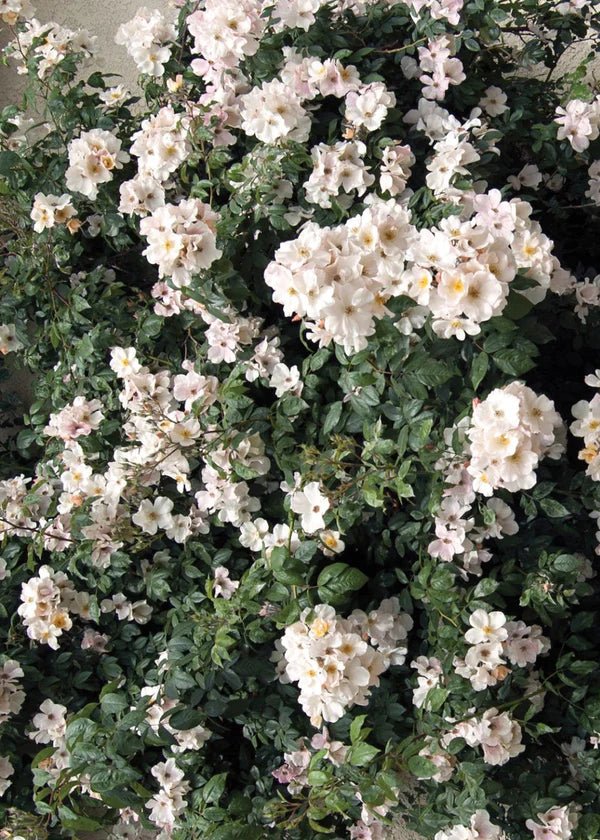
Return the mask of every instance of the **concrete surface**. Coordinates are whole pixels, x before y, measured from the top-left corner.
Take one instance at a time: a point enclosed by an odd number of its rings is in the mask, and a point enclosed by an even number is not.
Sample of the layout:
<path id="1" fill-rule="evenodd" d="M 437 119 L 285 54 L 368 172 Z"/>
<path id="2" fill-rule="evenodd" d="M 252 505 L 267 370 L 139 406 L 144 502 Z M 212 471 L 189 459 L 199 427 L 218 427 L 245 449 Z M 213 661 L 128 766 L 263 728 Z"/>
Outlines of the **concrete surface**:
<path id="1" fill-rule="evenodd" d="M 135 87 L 137 71 L 125 48 L 114 44 L 114 38 L 117 30 L 121 24 L 133 18 L 138 8 L 145 5 L 148 9 L 161 8 L 172 13 L 173 9 L 167 4 L 166 0 L 33 0 L 37 19 L 41 22 L 53 21 L 73 29 L 84 27 L 97 36 L 95 68 L 106 72 L 122 74 L 123 79 L 114 79 L 114 84 L 123 83 L 131 89 Z M 23 82 L 10 67 L 0 66 L 0 107 L 15 101 Z M 0 44 L 4 45 L 11 36 L 6 26 L 0 22 Z"/>

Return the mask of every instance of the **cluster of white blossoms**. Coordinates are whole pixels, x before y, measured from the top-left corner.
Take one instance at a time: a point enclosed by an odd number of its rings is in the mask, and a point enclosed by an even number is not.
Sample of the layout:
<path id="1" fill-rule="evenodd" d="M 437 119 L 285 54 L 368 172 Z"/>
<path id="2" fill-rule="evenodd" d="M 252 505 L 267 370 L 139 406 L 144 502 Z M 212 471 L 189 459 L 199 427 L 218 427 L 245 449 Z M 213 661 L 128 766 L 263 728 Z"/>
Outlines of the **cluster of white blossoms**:
<path id="1" fill-rule="evenodd" d="M 76 215 L 76 211 L 71 202 L 72 198 L 68 193 L 60 196 L 38 192 L 35 196 L 30 216 L 34 223 L 33 228 L 35 232 L 40 233 L 47 229 L 53 228 L 56 224 L 65 224 L 71 233 L 76 231 L 80 223 L 69 221 Z"/>
<path id="2" fill-rule="evenodd" d="M 203 9 L 199 9 L 187 17 L 188 30 L 194 38 L 194 51 L 203 57 L 192 62 L 192 69 L 199 75 L 203 75 L 208 66 L 223 68 L 237 67 L 244 57 L 254 55 L 258 49 L 260 39 L 266 26 L 266 19 L 261 16 L 264 4 L 263 0 L 206 0 Z"/>
<path id="3" fill-rule="evenodd" d="M 297 682 L 300 689 L 299 702 L 314 726 L 320 727 L 323 721 L 336 722 L 354 705 L 366 705 L 372 687 L 379 685 L 379 678 L 391 665 L 403 664 L 407 650 L 403 644 L 413 623 L 409 615 L 400 612 L 398 599 L 392 598 L 383 601 L 378 609 L 367 614 L 356 610 L 346 619 L 336 614 L 335 609 L 327 604 L 304 609 L 299 621 L 287 627 L 281 640 L 276 641 L 276 652 L 272 657 L 278 664 L 278 674 L 281 682 Z"/>
<path id="4" fill-rule="evenodd" d="M 0 668 L 0 725 L 4 723 L 13 715 L 18 713 L 22 706 L 26 696 L 19 681 L 24 675 L 23 670 L 17 661 L 10 659 L 4 661 Z"/>
<path id="5" fill-rule="evenodd" d="M 313 162 L 313 170 L 307 181 L 303 184 L 307 201 L 325 208 L 330 208 L 334 197 L 340 206 L 349 207 L 353 201 L 352 192 L 361 197 L 375 181 L 375 176 L 370 173 L 363 160 L 367 150 L 366 144 L 359 140 L 339 141 L 331 145 L 321 143 L 311 149 L 311 155 Z M 346 195 L 339 195 L 342 189 Z"/>
<path id="6" fill-rule="evenodd" d="M 357 68 L 353 65 L 344 65 L 340 60 L 328 58 L 321 60 L 313 56 L 304 56 L 292 47 L 283 47 L 284 62 L 279 74 L 282 81 L 299 97 L 304 100 L 313 100 L 319 96 L 325 97 L 332 96 L 340 99 L 346 97 L 350 92 L 357 91 L 361 88 L 361 82 Z"/>
<path id="7" fill-rule="evenodd" d="M 130 180 L 123 182 L 120 186 L 120 197 L 119 212 L 123 214 L 145 216 L 165 204 L 165 191 L 159 182 L 151 176 L 139 175 Z"/>
<path id="8" fill-rule="evenodd" d="M 590 401 L 582 400 L 577 402 L 572 408 L 572 414 L 576 419 L 570 426 L 570 432 L 576 437 L 583 439 L 584 445 L 577 456 L 587 464 L 586 474 L 596 481 L 600 481 L 600 393 L 596 393 Z M 600 370 L 586 377 L 585 382 L 592 387 L 600 388 Z"/>
<path id="9" fill-rule="evenodd" d="M 47 550 L 61 551 L 82 541 L 90 541 L 89 562 L 97 568 L 107 568 L 115 552 L 142 533 L 184 543 L 189 537 L 208 532 L 211 515 L 220 523 L 231 523 L 238 529 L 250 522 L 261 506 L 259 499 L 251 494 L 249 484 L 238 475 L 258 477 L 268 474 L 271 465 L 259 433 L 237 436 L 234 429 L 224 439 L 204 417 L 218 399 L 218 378 L 198 373 L 192 360 L 185 360 L 181 374 L 163 370 L 153 373 L 139 363 L 134 347 L 112 349 L 110 365 L 122 381 L 119 401 L 127 413 L 123 445 L 116 447 L 103 470 L 94 469 L 95 453 L 84 451 L 79 441 L 97 429 L 105 417 L 101 402 L 80 396 L 51 416 L 44 432 L 62 445 L 48 460 L 40 463 L 33 478 L 18 477 L 0 482 L 0 536 L 14 535 L 31 539 L 38 534 Z M 249 380 L 259 379 L 278 393 L 299 393 L 301 386 L 297 370 L 277 361 L 281 356 L 274 339 L 265 339 L 247 361 Z M 114 612 L 119 620 L 147 622 L 151 610 L 145 601 L 130 601 L 124 593 L 118 593 L 103 603 L 102 612 Z M 238 344 L 252 343 L 259 326 L 250 319 L 239 319 L 236 327 Z M 289 528 L 276 525 L 269 546 L 288 545 Z M 203 482 L 190 500 L 192 464 L 199 455 L 202 459 L 197 471 Z M 344 547 L 336 531 L 323 534 L 324 545 L 335 553 Z M 171 479 L 182 498 L 183 510 L 177 497 L 163 493 L 158 487 L 163 479 Z M 73 529 L 73 514 L 86 502 L 87 522 Z"/>
<path id="10" fill-rule="evenodd" d="M 479 126 L 480 120 L 474 119 L 459 130 L 451 130 L 441 138 L 436 140 L 433 144 L 433 153 L 426 164 L 427 173 L 426 178 L 426 184 L 436 196 L 449 198 L 454 204 L 461 200 L 461 193 L 453 186 L 453 182 L 457 176 L 468 176 L 469 170 L 469 165 L 475 163 L 480 159 L 480 155 L 473 143 L 467 129 L 472 130 Z"/>
<path id="11" fill-rule="evenodd" d="M 115 38 L 116 43 L 125 47 L 134 61 L 139 72 L 160 78 L 164 73 L 164 66 L 169 60 L 171 56 L 171 43 L 177 39 L 177 31 L 174 23 L 170 21 L 157 9 L 149 9 L 141 6 L 133 19 L 121 25 L 117 31 Z"/>
<path id="12" fill-rule="evenodd" d="M 335 228 L 322 228 L 311 222 L 305 225 L 297 239 L 285 242 L 277 249 L 274 261 L 269 264 L 265 272 L 265 281 L 273 290 L 273 300 L 283 305 L 285 316 L 305 318 L 309 325 L 308 337 L 325 347 L 333 341 L 342 345 L 349 352 L 356 352 L 367 346 L 367 338 L 375 331 L 375 318 L 389 314 L 384 302 L 397 291 L 399 270 L 408 247 L 416 236 L 408 211 L 394 201 L 375 200 L 362 214 Z"/>
<path id="13" fill-rule="evenodd" d="M 24 346 L 16 334 L 16 325 L 11 323 L 12 324 L 0 324 L 0 354 L 3 355 L 22 349 Z"/>
<path id="14" fill-rule="evenodd" d="M 401 195 L 405 191 L 412 167 L 416 161 L 414 154 L 408 145 L 396 144 L 387 146 L 383 150 L 380 169 L 379 185 L 382 192 L 386 192 L 391 196 Z"/>
<path id="15" fill-rule="evenodd" d="M 449 828 L 436 833 L 434 840 L 505 840 L 506 836 L 499 827 L 491 824 L 489 813 L 485 810 L 478 810 L 471 816 L 468 826 L 460 825 L 455 825 Z"/>
<path id="16" fill-rule="evenodd" d="M 578 815 L 576 811 L 568 806 L 555 806 L 543 813 L 538 813 L 536 820 L 530 819 L 526 821 L 526 827 L 532 832 L 534 840 L 570 840 L 578 824 Z"/>
<path id="17" fill-rule="evenodd" d="M 522 731 L 520 725 L 512 719 L 509 712 L 499 713 L 498 709 L 492 708 L 485 711 L 479 719 L 475 717 L 457 724 L 441 738 L 441 745 L 446 748 L 455 738 L 463 738 L 470 747 L 481 746 L 483 751 L 483 759 L 485 763 L 492 765 L 503 765 L 513 758 L 525 751 L 525 747 L 522 743 Z"/>
<path id="18" fill-rule="evenodd" d="M 145 600 L 140 600 L 132 602 L 122 593 L 115 593 L 108 599 L 103 599 L 100 604 L 101 612 L 104 614 L 114 612 L 119 621 L 126 621 L 135 622 L 139 624 L 146 624 L 150 619 L 152 613 L 152 609 Z"/>
<path id="19" fill-rule="evenodd" d="M 427 11 L 434 20 L 446 19 L 451 25 L 457 25 L 460 20 L 460 13 L 464 4 L 464 0 L 409 0 L 406 4 L 415 14 L 416 20 L 423 10 Z"/>
<path id="20" fill-rule="evenodd" d="M 90 401 L 83 396 L 78 396 L 73 401 L 58 412 L 50 414 L 49 422 L 44 430 L 44 434 L 51 437 L 57 437 L 65 442 L 73 441 L 82 436 L 87 436 L 97 429 L 104 418 L 101 401 L 95 399 Z"/>
<path id="21" fill-rule="evenodd" d="M 465 640 L 471 645 L 464 659 L 455 656 L 454 663 L 456 673 L 470 681 L 474 691 L 481 691 L 494 686 L 505 679 L 511 671 L 507 666 L 507 661 L 518 667 L 527 667 L 534 664 L 538 656 L 548 652 L 551 643 L 542 633 L 542 628 L 538 625 L 528 626 L 522 621 L 507 621 L 505 615 L 499 611 L 488 612 L 478 608 L 469 618 L 470 628 L 465 634 Z"/>
<path id="22" fill-rule="evenodd" d="M 417 686 L 413 690 L 413 705 L 418 708 L 426 707 L 427 697 L 431 689 L 438 687 L 443 679 L 443 671 L 441 661 L 436 657 L 427 657 L 422 655 L 418 657 L 410 663 L 410 667 L 416 669 L 417 673 Z"/>
<path id="23" fill-rule="evenodd" d="M 191 151 L 189 136 L 191 117 L 185 113 L 175 112 L 170 104 L 159 109 L 156 113 L 143 120 L 140 129 L 132 135 L 131 154 L 138 159 L 138 179 L 152 179 L 160 183 L 166 181 L 189 156 Z M 124 186 L 132 182 L 125 182 Z M 145 210 L 152 210 L 151 206 Z"/>
<path id="24" fill-rule="evenodd" d="M 568 102 L 565 107 L 557 107 L 555 122 L 559 127 L 557 133 L 557 140 L 567 140 L 576 152 L 581 152 L 587 149 L 592 141 L 598 138 L 600 134 L 600 94 L 590 102 L 574 99 Z"/>
<path id="25" fill-rule="evenodd" d="M 160 735 L 158 730 L 163 729 L 173 737 L 176 743 L 170 745 L 168 749 L 177 755 L 190 751 L 197 751 L 201 749 L 211 736 L 210 730 L 201 725 L 185 730 L 179 730 L 170 725 L 169 720 L 170 712 L 181 702 L 177 699 L 166 697 L 163 686 L 144 686 L 141 690 L 140 695 L 147 704 L 147 711 L 145 721 L 156 735 Z M 160 656 L 156 661 L 160 670 L 165 664 Z M 163 669 L 168 670 L 168 666 Z"/>
<path id="26" fill-rule="evenodd" d="M 409 211 L 398 201 L 369 197 L 367 209 L 337 228 L 321 227 L 309 221 L 296 239 L 283 243 L 265 272 L 265 281 L 273 290 L 273 300 L 283 305 L 285 315 L 302 318 L 309 325 L 308 337 L 326 347 L 332 340 L 351 352 L 362 350 L 375 329 L 375 319 L 393 315 L 385 304 L 392 298 L 402 295 L 412 298 L 425 315 L 431 314 L 433 331 L 445 338 L 479 334 L 482 322 L 501 314 L 507 303 L 510 286 L 519 271 L 538 285 L 524 294 L 538 301 L 543 298 L 558 264 L 551 254 L 552 242 L 543 235 L 537 222 L 531 221 L 531 205 L 519 199 L 505 202 L 497 189 L 485 194 L 463 194 L 463 211 L 442 221 L 438 227 L 416 230 Z M 328 161 L 328 179 L 336 178 L 334 185 L 320 178 L 305 185 L 309 198 L 327 206 L 340 185 L 348 192 L 355 189 L 363 193 L 374 176 L 365 171 L 359 155 L 342 164 L 340 182 L 333 160 Z M 326 162 L 334 147 L 319 146 L 312 153 Z M 337 143 L 337 148 L 365 149 L 361 142 Z"/>
<path id="27" fill-rule="evenodd" d="M 298 742 L 299 749 L 291 753 L 284 753 L 284 764 L 272 771 L 273 777 L 281 784 L 286 785 L 289 793 L 293 795 L 299 793 L 303 787 L 308 786 L 308 777 L 307 773 L 312 755 L 306 744 L 305 739 L 301 738 Z M 321 732 L 314 734 L 309 742 L 313 750 L 324 751 L 323 758 L 337 767 L 343 765 L 349 748 L 341 742 L 330 740 L 329 730 L 324 726 Z"/>
<path id="28" fill-rule="evenodd" d="M 284 547 L 293 555 L 301 545 L 299 535 L 296 530 L 291 530 L 288 524 L 275 524 L 271 530 L 269 523 L 262 517 L 255 520 L 243 523 L 240 529 L 239 543 L 254 552 L 264 552 L 266 558 L 269 559 L 275 547 Z M 320 548 L 325 556 L 334 556 L 343 552 L 345 545 L 338 530 L 324 529 L 317 534 L 320 544 Z M 309 498 L 303 491 L 296 490 L 292 492 L 296 499 L 296 504 L 305 509 L 310 505 Z M 316 489 L 308 493 L 314 498 L 319 493 L 319 508 L 324 501 L 329 507 L 329 501 Z M 305 511 L 304 516 L 315 517 L 320 513 L 310 509 Z"/>
<path id="29" fill-rule="evenodd" d="M 163 184 L 190 155 L 191 149 L 189 134 L 191 119 L 190 114 L 175 112 L 171 105 L 165 105 L 155 114 L 142 121 L 141 128 L 132 135 L 131 155 L 138 159 L 138 172 L 133 179 L 123 182 L 120 186 L 120 197 L 119 212 L 144 216 L 157 210 L 165 205 L 165 189 Z"/>
<path id="30" fill-rule="evenodd" d="M 74 31 L 55 22 L 40 23 L 37 19 L 28 17 L 17 38 L 8 45 L 7 53 L 17 64 L 17 73 L 28 74 L 28 62 L 33 60 L 37 68 L 37 74 L 40 79 L 44 79 L 66 58 L 78 55 L 90 60 L 97 38 L 84 29 Z M 8 14 L 16 13 L 20 16 L 26 16 L 32 11 L 29 3 L 24 4 L 21 0 L 17 0 L 16 9 L 14 9 L 14 0 L 7 0 L 13 6 L 13 10 L 8 9 Z M 79 66 L 83 68 L 88 61 L 80 61 Z"/>
<path id="31" fill-rule="evenodd" d="M 470 443 L 470 462 L 467 469 L 472 478 L 475 491 L 487 496 L 492 495 L 495 489 L 504 488 L 512 492 L 533 487 L 536 482 L 535 470 L 543 457 L 559 458 L 565 448 L 558 438 L 564 429 L 562 421 L 551 400 L 543 395 L 538 395 L 531 389 L 520 382 L 514 382 L 502 388 L 494 389 L 485 399 L 474 406 L 471 425 L 467 432 Z"/>
<path id="32" fill-rule="evenodd" d="M 264 143 L 270 144 L 284 138 L 303 143 L 307 141 L 310 133 L 311 123 L 309 115 L 302 106 L 300 98 L 295 95 L 284 82 L 275 79 L 254 88 L 248 93 L 241 97 L 241 127 L 246 134 L 255 137 Z"/>
<path id="33" fill-rule="evenodd" d="M 84 618 L 89 618 L 89 593 L 76 591 L 67 577 L 63 572 L 56 572 L 50 567 L 44 564 L 38 571 L 38 575 L 21 584 L 21 603 L 17 611 L 22 618 L 29 638 L 47 645 L 55 650 L 59 647 L 59 638 L 63 632 L 71 629 L 72 625 L 71 613 Z"/>
<path id="34" fill-rule="evenodd" d="M 187 805 L 185 795 L 190 791 L 190 785 L 184 778 L 184 772 L 177 767 L 173 758 L 169 758 L 164 762 L 159 763 L 152 767 L 150 772 L 160 785 L 160 789 L 151 799 L 146 802 L 146 807 L 150 810 L 149 819 L 157 826 L 162 829 L 166 836 L 170 836 L 174 829 L 178 817 L 185 809 Z"/>
<path id="35" fill-rule="evenodd" d="M 71 191 L 78 192 L 93 200 L 97 197 L 99 184 L 112 181 L 114 169 L 121 169 L 129 160 L 129 155 L 121 149 L 121 141 L 112 132 L 101 129 L 93 129 L 82 133 L 79 138 L 71 140 L 68 147 L 69 165 L 65 174 L 67 188 Z"/>
<path id="36" fill-rule="evenodd" d="M 466 78 L 462 63 L 458 58 L 452 57 L 454 49 L 453 39 L 445 35 L 428 42 L 426 46 L 418 47 L 418 77 L 423 86 L 422 94 L 426 99 L 443 100 L 450 86 L 461 84 Z M 405 60 L 403 71 L 409 66 Z"/>
<path id="37" fill-rule="evenodd" d="M 29 732 L 29 737 L 37 744 L 50 744 L 54 749 L 53 754 L 41 762 L 39 766 L 47 772 L 56 780 L 70 765 L 70 758 L 66 743 L 67 708 L 61 704 L 55 703 L 49 699 L 42 701 L 39 712 L 33 718 L 34 729 Z"/>
<path id="38" fill-rule="evenodd" d="M 288 548 L 291 555 L 295 553 L 301 544 L 297 530 L 291 531 L 288 524 L 275 524 L 271 530 L 268 521 L 260 517 L 251 521 L 245 522 L 241 525 L 239 538 L 240 544 L 253 552 L 264 552 L 267 559 L 271 556 L 273 549 L 277 547 L 283 547 Z"/>
<path id="39" fill-rule="evenodd" d="M 341 0 L 331 3 L 326 0 L 243 0 L 207 0 L 202 9 L 194 12 L 187 18 L 188 27 L 195 40 L 194 49 L 202 58 L 196 59 L 192 66 L 196 73 L 203 75 L 207 68 L 236 68 L 244 58 L 255 54 L 267 23 L 266 9 L 270 11 L 272 24 L 275 31 L 298 28 L 307 31 L 314 24 L 318 11 L 326 5 L 336 18 L 348 11 L 362 16 L 377 0 Z M 450 23 L 457 23 L 464 0 L 411 0 L 408 4 L 416 20 L 424 10 L 436 20 L 445 19 Z M 400 0 L 386 0 L 386 5 L 392 6 Z"/>
<path id="40" fill-rule="evenodd" d="M 198 199 L 185 199 L 177 205 L 167 204 L 154 210 L 152 214 L 141 220 L 140 232 L 148 240 L 148 246 L 143 252 L 149 262 L 157 265 L 160 278 L 169 277 L 178 288 L 190 285 L 193 275 L 209 267 L 222 253 L 216 246 L 216 223 L 219 216 L 206 204 Z"/>
<path id="41" fill-rule="evenodd" d="M 470 476 L 465 476 L 464 466 L 459 466 L 459 475 L 446 474 L 446 482 L 457 477 L 462 480 L 448 490 L 439 507 L 434 518 L 435 538 L 428 546 L 429 555 L 445 562 L 460 562 L 467 573 L 478 575 L 482 575 L 482 564 L 490 560 L 492 555 L 483 545 L 488 538 L 501 539 L 506 535 L 514 535 L 519 529 L 512 509 L 499 498 L 490 498 L 485 505 L 486 512 L 494 518 L 489 525 L 476 526 L 474 517 L 468 515 L 476 496 Z"/>
<path id="42" fill-rule="evenodd" d="M 373 82 L 362 86 L 358 90 L 350 91 L 345 98 L 345 119 L 355 128 L 369 132 L 377 130 L 382 124 L 387 116 L 389 109 L 394 107 L 396 103 L 396 96 L 388 90 L 382 82 Z"/>

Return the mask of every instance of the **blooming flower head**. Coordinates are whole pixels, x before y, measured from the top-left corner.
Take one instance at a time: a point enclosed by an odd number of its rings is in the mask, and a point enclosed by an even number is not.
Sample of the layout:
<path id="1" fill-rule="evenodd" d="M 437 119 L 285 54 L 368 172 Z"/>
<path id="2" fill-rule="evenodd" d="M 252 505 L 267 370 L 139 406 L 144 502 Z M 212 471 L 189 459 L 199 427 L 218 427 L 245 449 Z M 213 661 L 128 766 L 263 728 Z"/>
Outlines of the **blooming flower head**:
<path id="1" fill-rule="evenodd" d="M 214 571 L 214 575 L 213 592 L 216 597 L 222 597 L 226 600 L 231 599 L 233 595 L 240 585 L 240 581 L 234 581 L 229 578 L 229 570 L 223 566 L 218 566 Z"/>
<path id="2" fill-rule="evenodd" d="M 0 352 L 3 356 L 21 349 L 25 347 L 16 334 L 16 326 L 13 324 L 0 324 Z"/>
<path id="3" fill-rule="evenodd" d="M 498 611 L 487 612 L 482 609 L 478 609 L 468 618 L 472 628 L 465 633 L 465 640 L 471 644 L 478 644 L 484 642 L 500 642 L 505 640 L 508 634 L 505 628 L 506 621 L 506 617 L 502 612 Z"/>
<path id="4" fill-rule="evenodd" d="M 65 174 L 67 188 L 75 192 L 81 193 L 90 199 L 96 199 L 98 192 L 98 186 L 113 179 L 113 170 L 122 168 L 129 159 L 129 155 L 121 150 L 121 141 L 110 132 L 102 129 L 95 129 L 81 133 L 80 137 L 73 140 L 69 143 L 69 166 Z"/>
<path id="5" fill-rule="evenodd" d="M 68 193 L 60 196 L 48 195 L 39 192 L 35 195 L 33 205 L 30 216 L 34 223 L 33 228 L 35 232 L 40 233 L 46 229 L 52 228 L 57 224 L 65 224 L 77 213 L 71 203 L 71 197 Z"/>
<path id="6" fill-rule="evenodd" d="M 292 511 L 300 515 L 300 520 L 303 529 L 308 535 L 325 528 L 324 515 L 330 507 L 330 503 L 327 497 L 322 494 L 319 482 L 310 482 L 304 486 L 302 490 L 298 490 L 291 494 L 291 507 Z"/>

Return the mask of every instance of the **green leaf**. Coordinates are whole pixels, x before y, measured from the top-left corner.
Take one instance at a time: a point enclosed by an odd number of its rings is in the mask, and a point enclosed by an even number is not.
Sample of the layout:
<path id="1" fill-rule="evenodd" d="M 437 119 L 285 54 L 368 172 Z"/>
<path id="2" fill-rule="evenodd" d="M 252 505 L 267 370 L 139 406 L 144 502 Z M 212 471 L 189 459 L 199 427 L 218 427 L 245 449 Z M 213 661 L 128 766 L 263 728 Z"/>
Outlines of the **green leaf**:
<path id="1" fill-rule="evenodd" d="M 551 518 L 559 518 L 569 516 L 570 512 L 566 507 L 556 500 L 549 498 L 544 498 L 539 501 L 539 504 L 543 511 Z"/>
<path id="2" fill-rule="evenodd" d="M 365 715 L 360 715 L 353 719 L 350 728 L 350 735 L 351 743 L 354 744 L 358 741 L 362 740 L 361 737 L 361 732 L 362 728 L 367 716 Z"/>
<path id="3" fill-rule="evenodd" d="M 338 424 L 342 414 L 343 404 L 340 400 L 331 404 L 327 413 L 323 426 L 323 435 L 328 436 Z"/>
<path id="4" fill-rule="evenodd" d="M 205 717 L 199 710 L 188 709 L 182 709 L 184 710 L 176 711 L 170 715 L 168 720 L 170 726 L 179 731 L 186 731 L 204 723 Z"/>
<path id="5" fill-rule="evenodd" d="M 305 583 L 309 572 L 304 564 L 289 554 L 286 548 L 278 547 L 273 550 L 270 561 L 270 564 L 274 578 L 279 582 L 288 585 L 301 585 Z"/>
<path id="6" fill-rule="evenodd" d="M 368 579 L 363 572 L 344 563 L 339 562 L 327 566 L 319 575 L 317 582 L 319 598 L 322 602 L 334 605 L 346 599 L 347 593 L 360 589 L 367 583 Z"/>
<path id="7" fill-rule="evenodd" d="M 492 357 L 495 364 L 501 371 L 510 375 L 519 376 L 533 368 L 535 363 L 529 355 L 521 350 L 507 348 L 496 351 Z"/>
<path id="8" fill-rule="evenodd" d="M 438 769 L 434 763 L 422 756 L 414 755 L 408 759 L 407 765 L 410 772 L 412 774 L 418 779 L 425 779 L 433 777 L 437 773 Z"/>
<path id="9" fill-rule="evenodd" d="M 474 359 L 471 370 L 471 382 L 475 391 L 478 388 L 485 376 L 489 367 L 489 357 L 487 353 L 481 352 Z"/>
<path id="10" fill-rule="evenodd" d="M 349 750 L 347 754 L 346 760 L 350 765 L 362 767 L 370 764 L 380 751 L 379 749 L 365 742 L 361 742 L 352 746 Z"/>
<path id="11" fill-rule="evenodd" d="M 205 803 L 210 804 L 217 804 L 219 801 L 225 789 L 227 781 L 227 772 L 213 775 L 206 783 L 202 789 L 202 798 Z"/>
<path id="12" fill-rule="evenodd" d="M 21 160 L 20 156 L 16 153 L 11 151 L 2 151 L 0 154 L 0 176 L 7 177 L 19 164 Z"/>
<path id="13" fill-rule="evenodd" d="M 588 674 L 598 669 L 598 663 L 591 661 L 585 661 L 575 661 L 569 666 L 569 670 L 575 674 L 584 675 Z"/>
<path id="14" fill-rule="evenodd" d="M 122 693 L 113 691 L 104 695 L 101 700 L 101 708 L 104 713 L 114 715 L 126 709 L 130 706 L 126 696 Z"/>
<path id="15" fill-rule="evenodd" d="M 533 307 L 532 301 L 515 291 L 511 291 L 509 295 L 508 302 L 503 312 L 503 316 L 515 321 L 521 319 L 527 315 Z"/>
<path id="16" fill-rule="evenodd" d="M 308 778 L 308 782 L 311 787 L 320 787 L 327 784 L 330 780 L 330 774 L 320 770 L 309 770 L 307 778 Z"/>
<path id="17" fill-rule="evenodd" d="M 442 384 L 450 379 L 453 373 L 446 363 L 431 359 L 419 366 L 415 373 L 417 380 L 422 384 L 428 387 L 434 387 Z"/>
<path id="18" fill-rule="evenodd" d="M 444 704 L 450 693 L 450 690 L 440 687 L 434 687 L 427 693 L 426 706 L 430 711 L 438 711 Z"/>
<path id="19" fill-rule="evenodd" d="M 552 566 L 556 571 L 570 573 L 578 571 L 581 566 L 581 559 L 572 555 L 562 554 L 552 560 Z"/>
<path id="20" fill-rule="evenodd" d="M 484 578 L 475 588 L 473 594 L 474 598 L 485 598 L 495 592 L 499 586 L 499 582 L 490 578 Z"/>

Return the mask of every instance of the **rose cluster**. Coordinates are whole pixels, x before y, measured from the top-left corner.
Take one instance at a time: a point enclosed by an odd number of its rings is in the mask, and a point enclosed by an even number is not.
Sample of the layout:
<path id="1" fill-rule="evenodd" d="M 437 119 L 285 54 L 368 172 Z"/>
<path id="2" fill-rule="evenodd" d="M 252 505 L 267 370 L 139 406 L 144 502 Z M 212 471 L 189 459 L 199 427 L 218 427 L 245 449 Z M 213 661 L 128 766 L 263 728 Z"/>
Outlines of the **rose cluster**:
<path id="1" fill-rule="evenodd" d="M 141 220 L 140 232 L 149 242 L 144 254 L 149 262 L 157 265 L 160 278 L 169 277 L 178 289 L 189 285 L 193 275 L 209 267 L 223 253 L 216 246 L 216 223 L 219 216 L 211 210 L 209 206 L 198 199 L 185 199 L 177 205 L 169 204 L 154 209 L 152 214 Z"/>
<path id="2" fill-rule="evenodd" d="M 399 611 L 399 604 L 396 598 L 384 600 L 379 608 L 367 614 L 355 610 L 347 620 L 336 614 L 334 607 L 322 604 L 304 610 L 299 621 L 287 627 L 283 636 L 277 643 L 275 659 L 278 663 L 279 679 L 283 682 L 297 682 L 300 689 L 299 702 L 314 726 L 320 726 L 323 720 L 333 722 L 339 720 L 353 705 L 366 705 L 372 688 L 379 685 L 379 676 L 393 664 L 402 664 L 407 650 L 402 644 L 412 626 L 412 619 Z"/>
<path id="3" fill-rule="evenodd" d="M 532 389 L 520 382 L 514 382 L 502 388 L 494 389 L 485 399 L 474 406 L 471 425 L 467 432 L 470 442 L 470 462 L 467 469 L 473 480 L 473 488 L 479 493 L 490 497 L 498 487 L 513 491 L 532 488 L 536 482 L 536 468 L 542 457 L 558 458 L 564 450 L 560 437 L 563 430 L 563 423 L 551 400 L 543 395 L 537 395 Z"/>
<path id="4" fill-rule="evenodd" d="M 71 614 L 89 619 L 89 605 L 90 599 L 88 593 L 76 591 L 67 577 L 63 572 L 55 572 L 51 567 L 44 565 L 38 570 L 38 574 L 22 584 L 21 603 L 17 611 L 22 618 L 29 638 L 47 645 L 55 650 L 59 648 L 59 637 L 66 631 L 70 630 L 72 626 Z"/>
<path id="5" fill-rule="evenodd" d="M 497 708 L 490 708 L 484 712 L 480 718 L 475 717 L 457 724 L 441 738 L 441 745 L 446 748 L 455 738 L 463 738 L 470 747 L 482 746 L 484 763 L 492 765 L 502 765 L 506 763 L 512 758 L 524 752 L 525 746 L 522 742 L 522 731 L 519 723 L 512 719 L 509 712 L 499 712 Z"/>
<path id="6" fill-rule="evenodd" d="M 456 673 L 470 680 L 475 691 L 482 691 L 503 681 L 510 673 L 505 660 L 518 667 L 526 667 L 534 664 L 540 654 L 548 652 L 550 645 L 549 640 L 541 634 L 542 629 L 539 625 L 528 626 L 522 621 L 507 621 L 505 615 L 499 611 L 488 612 L 478 608 L 469 618 L 470 628 L 465 634 L 465 640 L 471 645 L 464 659 L 455 658 L 454 663 Z"/>
<path id="7" fill-rule="evenodd" d="M 137 12 L 133 19 L 120 26 L 115 37 L 115 43 L 126 47 L 128 53 L 134 61 L 139 72 L 160 78 L 165 72 L 165 65 L 171 57 L 171 42 L 175 41 L 177 37 L 176 27 L 157 9 L 150 10 L 143 6 Z"/>
<path id="8" fill-rule="evenodd" d="M 583 439 L 584 445 L 577 456 L 587 464 L 586 473 L 595 481 L 600 481 L 600 394 L 596 393 L 591 400 L 580 400 L 572 408 L 572 414 L 576 419 L 570 426 L 570 432 L 575 436 Z M 600 371 L 596 371 L 596 373 L 586 377 L 586 383 L 596 387 L 600 387 Z"/>
<path id="9" fill-rule="evenodd" d="M 436 833 L 434 840 L 505 840 L 505 835 L 498 826 L 493 825 L 490 820 L 490 816 L 488 812 L 484 810 L 478 810 L 471 816 L 468 826 L 460 825 L 455 825 L 447 829 Z"/>
<path id="10" fill-rule="evenodd" d="M 121 149 L 121 141 L 109 131 L 102 129 L 93 129 L 81 133 L 80 137 L 73 140 L 69 143 L 69 166 L 65 174 L 66 187 L 70 190 L 81 193 L 91 200 L 97 199 L 99 185 L 111 181 L 114 169 L 121 169 L 129 160 L 129 155 Z"/>

